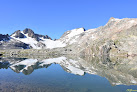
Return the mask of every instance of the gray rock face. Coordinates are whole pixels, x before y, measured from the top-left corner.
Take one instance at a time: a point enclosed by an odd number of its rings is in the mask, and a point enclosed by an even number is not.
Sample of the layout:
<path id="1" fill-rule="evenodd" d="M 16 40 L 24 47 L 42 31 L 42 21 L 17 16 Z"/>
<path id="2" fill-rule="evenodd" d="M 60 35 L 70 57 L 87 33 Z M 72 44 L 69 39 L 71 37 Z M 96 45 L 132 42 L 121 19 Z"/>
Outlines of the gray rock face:
<path id="1" fill-rule="evenodd" d="M 110 19 L 106 25 L 95 29 L 90 29 L 72 38 L 69 42 L 73 41 L 75 37 L 75 43 L 71 44 L 65 48 L 72 49 L 72 52 L 70 53 L 76 54 L 93 55 L 119 55 L 123 56 L 132 55 L 137 55 L 137 34 L 137 19 L 128 18 L 120 19 L 110 18 Z"/>
<path id="2" fill-rule="evenodd" d="M 24 29 L 23 32 L 24 34 L 28 34 L 28 36 L 34 38 L 38 41 L 39 41 L 39 37 L 43 37 L 45 39 L 51 39 L 48 35 L 44 36 L 44 35 L 35 34 L 34 31 L 28 28 Z"/>
<path id="3" fill-rule="evenodd" d="M 23 49 L 27 49 L 29 47 L 28 44 L 26 44 L 22 42 L 17 42 L 13 45 L 16 47 L 23 48 Z"/>
<path id="4" fill-rule="evenodd" d="M 8 41 L 0 42 L 0 49 L 28 49 L 29 47 L 29 45 L 19 41 L 14 40 L 10 41 L 11 40 Z"/>

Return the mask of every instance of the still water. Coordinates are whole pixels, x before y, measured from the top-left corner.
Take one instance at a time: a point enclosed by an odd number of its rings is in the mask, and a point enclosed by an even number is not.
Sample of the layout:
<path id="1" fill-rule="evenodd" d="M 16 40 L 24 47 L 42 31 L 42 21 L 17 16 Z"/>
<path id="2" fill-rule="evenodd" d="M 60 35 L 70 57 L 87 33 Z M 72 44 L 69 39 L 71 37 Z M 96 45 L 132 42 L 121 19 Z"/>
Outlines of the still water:
<path id="1" fill-rule="evenodd" d="M 119 58 L 111 60 L 107 58 L 107 59 L 95 57 L 71 57 L 61 56 L 59 57 L 49 57 L 43 58 L 45 57 L 22 58 L 8 57 L 4 57 L 0 58 L 0 92 L 128 92 L 127 89 L 137 90 L 137 61 L 132 59 L 119 59 Z"/>

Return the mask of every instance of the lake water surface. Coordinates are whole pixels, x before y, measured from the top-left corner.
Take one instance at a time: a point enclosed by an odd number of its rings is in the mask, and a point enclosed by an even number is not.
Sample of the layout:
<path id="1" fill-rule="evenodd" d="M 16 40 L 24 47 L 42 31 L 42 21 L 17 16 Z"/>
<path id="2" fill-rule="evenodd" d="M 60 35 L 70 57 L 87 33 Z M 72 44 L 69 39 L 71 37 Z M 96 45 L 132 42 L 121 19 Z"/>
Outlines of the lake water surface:
<path id="1" fill-rule="evenodd" d="M 72 57 L 60 56 L 62 57 L 46 58 L 22 58 L 6 57 L 2 57 L 0 60 L 0 92 L 127 92 L 127 89 L 137 90 L 137 64 L 136 60 L 130 59 L 113 59 L 114 61 L 111 60 L 107 58 L 108 59 L 102 59 L 95 57 Z"/>

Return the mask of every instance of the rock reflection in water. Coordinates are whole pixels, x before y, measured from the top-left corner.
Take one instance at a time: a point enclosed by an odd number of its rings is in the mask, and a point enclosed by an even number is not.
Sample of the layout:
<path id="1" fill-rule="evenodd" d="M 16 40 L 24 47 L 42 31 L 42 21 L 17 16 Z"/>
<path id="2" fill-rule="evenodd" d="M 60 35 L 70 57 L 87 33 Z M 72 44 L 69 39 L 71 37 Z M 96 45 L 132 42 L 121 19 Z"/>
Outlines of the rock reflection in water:
<path id="1" fill-rule="evenodd" d="M 59 57 L 45 59 L 43 58 L 34 59 L 22 58 L 1 58 L 0 61 L 0 69 L 3 68 L 8 69 L 6 68 L 11 68 L 14 72 L 18 73 L 22 72 L 23 74 L 27 75 L 31 74 L 34 70 L 42 68 L 48 68 L 50 65 L 55 64 L 59 64 L 66 72 L 71 73 L 77 75 L 84 76 L 85 74 L 85 73 L 98 75 L 106 78 L 111 84 L 112 85 L 137 85 L 137 61 L 136 57 L 132 58 L 113 57 L 109 58 L 99 57 L 87 57 L 83 56 L 79 57 L 66 56 L 63 56 Z"/>

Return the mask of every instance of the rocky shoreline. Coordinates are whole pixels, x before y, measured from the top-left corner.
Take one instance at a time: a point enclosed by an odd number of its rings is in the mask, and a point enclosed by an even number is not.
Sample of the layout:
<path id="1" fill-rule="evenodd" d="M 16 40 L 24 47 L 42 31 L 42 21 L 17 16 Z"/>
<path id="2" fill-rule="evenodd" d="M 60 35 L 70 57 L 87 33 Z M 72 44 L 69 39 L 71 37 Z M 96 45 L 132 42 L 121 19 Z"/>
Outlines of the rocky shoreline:
<path id="1" fill-rule="evenodd" d="M 22 56 L 20 57 L 25 56 L 59 56 L 66 55 L 81 56 L 98 56 L 109 57 L 116 56 L 129 57 L 133 57 L 137 56 L 137 54 L 133 54 L 129 55 L 126 53 L 123 54 L 123 53 L 116 54 L 111 52 L 110 54 L 110 52 L 101 54 L 86 54 L 75 52 L 74 54 L 73 51 L 69 50 L 71 49 L 61 48 L 60 49 L 58 48 L 56 49 L 50 49 L 52 50 L 48 49 L 39 49 L 41 50 L 35 49 L 14 49 L 4 50 L 0 50 L 0 56 L 18 56 L 18 57 Z M 101 51 L 100 53 L 102 53 Z"/>

